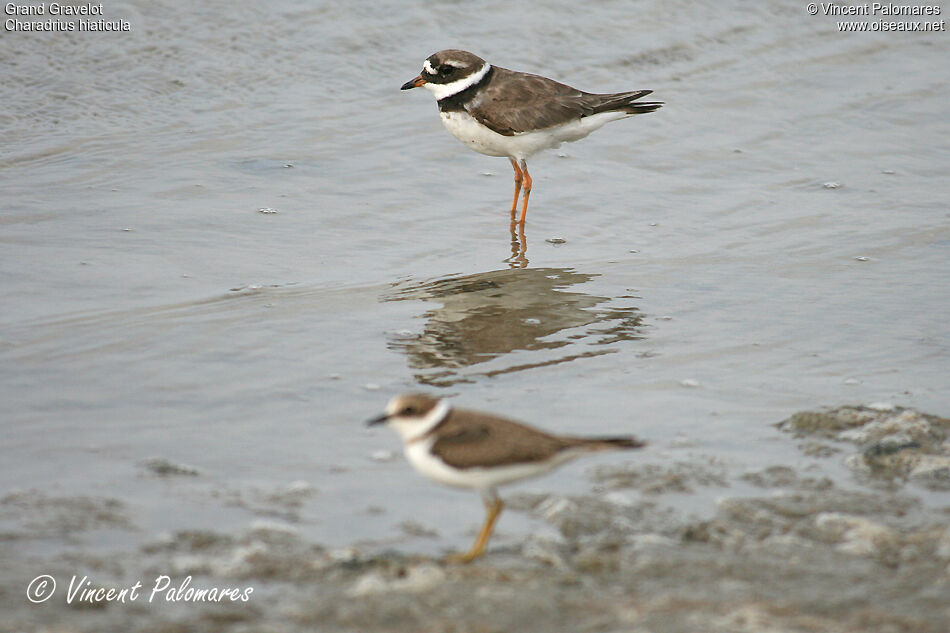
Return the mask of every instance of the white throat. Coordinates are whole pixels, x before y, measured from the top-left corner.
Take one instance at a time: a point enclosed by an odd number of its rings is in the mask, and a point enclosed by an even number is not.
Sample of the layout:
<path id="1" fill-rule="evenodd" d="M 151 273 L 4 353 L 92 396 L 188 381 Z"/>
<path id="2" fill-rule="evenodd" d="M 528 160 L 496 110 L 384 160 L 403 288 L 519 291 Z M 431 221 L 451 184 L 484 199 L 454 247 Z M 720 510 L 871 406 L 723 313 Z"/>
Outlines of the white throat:
<path id="1" fill-rule="evenodd" d="M 467 77 L 455 81 L 447 84 L 425 83 L 424 87 L 434 94 L 438 101 L 456 94 L 476 84 L 484 78 L 491 68 L 491 64 L 485 63 L 481 69 Z"/>
<path id="2" fill-rule="evenodd" d="M 450 411 L 451 405 L 447 399 L 441 399 L 423 418 L 413 417 L 397 416 L 390 418 L 388 425 L 398 433 L 404 444 L 408 444 L 421 438 L 437 425 L 443 421 Z"/>

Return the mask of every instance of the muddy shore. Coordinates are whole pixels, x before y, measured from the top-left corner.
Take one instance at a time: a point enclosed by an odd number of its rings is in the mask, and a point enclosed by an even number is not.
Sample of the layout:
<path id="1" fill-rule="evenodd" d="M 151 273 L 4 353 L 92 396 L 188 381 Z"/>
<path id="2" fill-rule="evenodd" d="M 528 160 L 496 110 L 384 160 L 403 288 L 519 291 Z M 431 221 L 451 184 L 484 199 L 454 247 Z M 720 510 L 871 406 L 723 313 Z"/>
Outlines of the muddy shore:
<path id="1" fill-rule="evenodd" d="M 587 471 L 592 491 L 584 495 L 508 493 L 508 512 L 527 514 L 538 528 L 517 544 L 492 545 L 484 558 L 468 566 L 446 564 L 440 557 L 407 554 L 396 548 L 363 544 L 331 549 L 301 538 L 290 521 L 275 519 L 270 511 L 239 532 L 198 530 L 150 536 L 135 550 L 110 549 L 89 544 L 91 533 L 134 531 L 121 503 L 99 498 L 55 498 L 32 492 L 11 493 L 0 499 L 4 547 L 0 548 L 0 595 L 5 631 L 93 632 L 110 631 L 417 631 L 492 632 L 496 631 L 779 632 L 826 632 L 853 631 L 943 633 L 950 619 L 950 420 L 884 404 L 797 413 L 778 425 L 805 455 L 846 465 L 850 474 L 838 481 L 796 466 L 778 465 L 751 472 L 698 455 L 688 463 L 656 462 L 595 467 Z M 683 516 L 670 501 L 681 495 L 704 495 L 723 490 L 710 517 Z M 52 598 L 34 605 L 25 594 L 32 578 L 47 573 L 59 586 Z M 167 463 L 159 470 L 167 476 L 197 476 Z M 124 593 L 125 602 L 93 595 L 96 588 Z M 72 576 L 89 581 L 67 601 Z M 418 539 L 431 538 L 424 526 L 415 526 Z M 128 589 L 140 584 L 135 600 Z"/>

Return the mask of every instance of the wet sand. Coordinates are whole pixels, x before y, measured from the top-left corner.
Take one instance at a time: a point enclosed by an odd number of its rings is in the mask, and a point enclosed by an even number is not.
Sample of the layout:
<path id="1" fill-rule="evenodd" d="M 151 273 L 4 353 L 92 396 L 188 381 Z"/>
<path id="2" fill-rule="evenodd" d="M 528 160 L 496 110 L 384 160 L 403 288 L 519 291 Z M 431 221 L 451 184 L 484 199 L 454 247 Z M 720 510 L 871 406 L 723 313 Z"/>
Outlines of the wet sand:
<path id="1" fill-rule="evenodd" d="M 528 514 L 539 528 L 516 544 L 490 548 L 487 555 L 469 565 L 447 563 L 441 558 L 372 547 L 331 548 L 305 540 L 289 519 L 306 490 L 268 501 L 290 513 L 286 518 L 259 519 L 239 534 L 208 530 L 182 531 L 149 541 L 138 550 L 98 555 L 85 552 L 36 559 L 15 554 L 16 547 L 4 548 L 5 591 L 17 591 L 10 579 L 41 568 L 64 586 L 41 605 L 21 604 L 4 613 L 8 630 L 85 631 L 234 631 L 553 631 L 836 631 L 941 632 L 950 620 L 950 507 L 932 509 L 917 496 L 920 489 L 950 490 L 950 420 L 878 403 L 874 406 L 799 413 L 778 425 L 802 441 L 801 450 L 851 464 L 865 485 L 857 486 L 781 465 L 742 474 L 708 455 L 671 465 L 598 467 L 589 474 L 594 493 L 582 495 L 516 493 L 508 498 L 509 512 Z M 19 522 L 20 530 L 5 534 L 8 545 L 68 528 L 71 533 L 132 528 L 123 504 L 105 499 L 57 499 L 33 494 L 0 498 L 0 516 Z M 721 496 L 711 517 L 697 520 L 668 504 L 668 497 L 746 485 L 747 494 Z M 151 467 L 161 477 L 197 476 L 189 470 L 163 463 Z M 96 597 L 95 590 L 121 592 L 139 583 L 138 596 L 127 590 L 125 603 Z M 409 524 L 403 528 L 417 538 L 432 538 L 434 534 Z M 66 586 L 71 582 L 85 590 L 70 594 Z M 223 602 L 206 600 L 227 593 Z"/>

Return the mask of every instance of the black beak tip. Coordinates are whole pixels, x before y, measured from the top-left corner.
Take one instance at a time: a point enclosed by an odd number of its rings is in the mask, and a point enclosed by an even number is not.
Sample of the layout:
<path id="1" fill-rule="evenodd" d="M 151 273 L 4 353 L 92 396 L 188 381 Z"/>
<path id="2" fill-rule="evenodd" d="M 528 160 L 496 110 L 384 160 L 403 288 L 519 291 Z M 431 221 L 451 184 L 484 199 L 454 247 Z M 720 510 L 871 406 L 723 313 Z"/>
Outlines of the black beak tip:
<path id="1" fill-rule="evenodd" d="M 407 82 L 402 85 L 400 89 L 403 90 L 407 90 L 425 85 L 426 82 L 421 74 Z"/>
<path id="2" fill-rule="evenodd" d="M 366 426 L 370 427 L 386 423 L 390 417 L 385 414 L 379 416 L 366 421 Z"/>

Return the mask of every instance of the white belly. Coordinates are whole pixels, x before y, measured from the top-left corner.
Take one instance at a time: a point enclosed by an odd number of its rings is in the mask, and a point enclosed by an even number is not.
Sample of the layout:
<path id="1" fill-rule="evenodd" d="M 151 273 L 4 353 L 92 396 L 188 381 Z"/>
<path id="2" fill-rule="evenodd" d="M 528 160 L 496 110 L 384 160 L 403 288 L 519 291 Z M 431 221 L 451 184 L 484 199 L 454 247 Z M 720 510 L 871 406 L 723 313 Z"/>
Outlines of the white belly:
<path id="1" fill-rule="evenodd" d="M 572 458 L 576 455 L 567 450 L 551 461 L 542 463 L 515 464 L 489 469 L 476 468 L 458 469 L 449 466 L 433 455 L 429 451 L 434 439 L 430 438 L 408 444 L 405 448 L 405 454 L 408 460 L 419 473 L 442 484 L 455 487 L 470 488 L 483 491 L 515 481 L 544 474 L 560 464 Z"/>
<path id="2" fill-rule="evenodd" d="M 477 152 L 491 156 L 505 156 L 522 160 L 544 149 L 556 148 L 564 142 L 572 142 L 585 137 L 608 122 L 629 116 L 622 112 L 607 112 L 579 119 L 561 126 L 507 136 L 499 134 L 478 122 L 466 112 L 453 111 L 440 113 L 444 125 L 452 134 L 467 146 Z"/>

